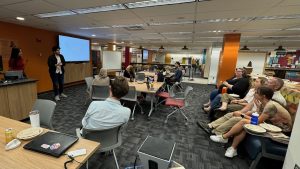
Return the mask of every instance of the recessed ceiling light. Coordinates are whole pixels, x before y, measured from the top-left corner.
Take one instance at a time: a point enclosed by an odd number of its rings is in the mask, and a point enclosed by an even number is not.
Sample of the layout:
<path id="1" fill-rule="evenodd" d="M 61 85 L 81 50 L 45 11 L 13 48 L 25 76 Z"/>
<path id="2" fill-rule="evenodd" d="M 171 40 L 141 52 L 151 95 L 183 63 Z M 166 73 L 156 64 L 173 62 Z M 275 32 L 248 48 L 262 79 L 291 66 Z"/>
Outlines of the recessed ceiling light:
<path id="1" fill-rule="evenodd" d="M 182 3 L 195 2 L 195 0 L 146 0 L 148 1 L 144 1 L 136 2 L 123 4 L 126 6 L 131 9 L 136 8 L 149 7 L 158 6 L 167 5 L 178 4 Z"/>
<path id="2" fill-rule="evenodd" d="M 17 20 L 24 21 L 26 19 L 23 17 L 16 17 Z"/>
<path id="3" fill-rule="evenodd" d="M 57 12 L 45 13 L 34 15 L 35 16 L 41 18 L 56 17 L 61 16 L 65 16 L 74 15 L 77 13 L 70 11 L 59 11 Z"/>
<path id="4" fill-rule="evenodd" d="M 195 22 L 191 20 L 189 21 L 181 21 L 167 22 L 155 22 L 149 23 L 150 26 L 154 26 L 169 25 L 173 25 L 188 24 L 192 24 Z"/>
<path id="5" fill-rule="evenodd" d="M 90 44 L 94 45 L 98 45 L 100 44 L 96 42 L 94 42 Z"/>
<path id="6" fill-rule="evenodd" d="M 87 30 L 94 29 L 101 29 L 112 28 L 108 26 L 100 26 L 98 27 L 83 27 L 78 29 L 82 29 Z"/>
<path id="7" fill-rule="evenodd" d="M 97 35 L 93 34 L 90 36 L 94 37 Z"/>
<path id="8" fill-rule="evenodd" d="M 128 25 L 114 25 L 111 27 L 116 28 L 124 28 L 128 27 L 141 26 L 141 27 L 145 25 L 143 24 L 132 24 Z"/>
<path id="9" fill-rule="evenodd" d="M 71 10 L 73 11 L 80 14 L 94 13 L 99 12 L 114 11 L 114 10 L 127 9 L 121 4 L 114 4 L 116 5 L 104 6 L 89 8 L 84 8 Z"/>

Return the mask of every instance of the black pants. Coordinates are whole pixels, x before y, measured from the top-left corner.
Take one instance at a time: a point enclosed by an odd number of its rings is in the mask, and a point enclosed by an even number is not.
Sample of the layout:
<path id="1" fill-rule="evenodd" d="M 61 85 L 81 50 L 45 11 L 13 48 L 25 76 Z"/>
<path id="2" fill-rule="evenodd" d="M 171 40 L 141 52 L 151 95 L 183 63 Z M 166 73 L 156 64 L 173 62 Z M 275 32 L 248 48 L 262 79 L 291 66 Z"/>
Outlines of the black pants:
<path id="1" fill-rule="evenodd" d="M 63 93 L 64 78 L 64 74 L 54 73 L 55 74 L 50 74 L 51 79 L 53 84 L 53 89 L 55 96 L 60 95 L 62 93 Z"/>

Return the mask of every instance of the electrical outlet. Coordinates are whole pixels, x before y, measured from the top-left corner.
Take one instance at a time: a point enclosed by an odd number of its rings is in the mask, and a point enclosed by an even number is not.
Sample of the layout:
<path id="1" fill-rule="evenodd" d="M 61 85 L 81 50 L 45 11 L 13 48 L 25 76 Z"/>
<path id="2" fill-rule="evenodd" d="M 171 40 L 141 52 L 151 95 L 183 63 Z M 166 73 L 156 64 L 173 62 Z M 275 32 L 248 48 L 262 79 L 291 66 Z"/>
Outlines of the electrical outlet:
<path id="1" fill-rule="evenodd" d="M 299 165 L 295 164 L 294 169 L 300 169 Z"/>

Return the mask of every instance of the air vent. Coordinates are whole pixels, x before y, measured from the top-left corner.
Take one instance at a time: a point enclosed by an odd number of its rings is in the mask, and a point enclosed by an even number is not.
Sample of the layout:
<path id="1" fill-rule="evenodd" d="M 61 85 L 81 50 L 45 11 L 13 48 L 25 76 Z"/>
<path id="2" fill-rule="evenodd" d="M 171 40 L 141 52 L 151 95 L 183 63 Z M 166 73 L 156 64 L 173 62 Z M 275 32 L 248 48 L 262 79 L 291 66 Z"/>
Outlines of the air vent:
<path id="1" fill-rule="evenodd" d="M 129 27 L 128 27 L 123 28 L 129 31 L 136 31 L 143 30 L 145 29 L 141 26 L 131 26 Z"/>

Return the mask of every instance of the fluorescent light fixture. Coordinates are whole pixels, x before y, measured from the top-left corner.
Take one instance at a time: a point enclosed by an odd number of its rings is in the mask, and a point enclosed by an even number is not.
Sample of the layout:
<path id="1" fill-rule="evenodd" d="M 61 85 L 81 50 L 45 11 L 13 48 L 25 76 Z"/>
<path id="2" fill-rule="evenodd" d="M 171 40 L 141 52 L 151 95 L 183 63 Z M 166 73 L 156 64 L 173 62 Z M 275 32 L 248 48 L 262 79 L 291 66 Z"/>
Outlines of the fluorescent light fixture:
<path id="1" fill-rule="evenodd" d="M 111 27 L 116 28 L 123 28 L 130 27 L 141 26 L 141 27 L 145 25 L 143 24 L 133 24 L 129 25 L 114 25 Z"/>
<path id="2" fill-rule="evenodd" d="M 300 14 L 296 14 L 294 15 L 279 15 L 275 16 L 277 15 L 273 16 L 264 16 L 256 17 L 255 20 L 268 20 L 283 19 L 298 19 L 300 18 Z"/>
<path id="3" fill-rule="evenodd" d="M 16 17 L 17 20 L 24 21 L 26 19 L 23 17 Z"/>
<path id="4" fill-rule="evenodd" d="M 284 30 L 293 31 L 299 31 L 300 29 L 300 28 L 289 28 Z"/>
<path id="5" fill-rule="evenodd" d="M 46 13 L 33 15 L 40 18 L 47 18 L 52 17 L 65 16 L 74 15 L 77 13 L 70 11 L 59 11 L 57 12 Z"/>
<path id="6" fill-rule="evenodd" d="M 93 34 L 90 36 L 94 37 L 97 35 Z"/>
<path id="7" fill-rule="evenodd" d="M 191 34 L 194 32 L 162 32 L 161 34 L 165 35 L 172 34 Z"/>
<path id="8" fill-rule="evenodd" d="M 192 24 L 195 22 L 193 21 L 175 21 L 173 22 L 155 22 L 149 23 L 149 26 L 154 26 L 169 25 L 175 25 L 188 24 Z"/>
<path id="9" fill-rule="evenodd" d="M 215 19 L 208 19 L 202 20 L 198 20 L 195 22 L 201 24 L 204 23 L 214 23 L 229 22 L 237 22 L 244 21 L 248 21 L 253 19 L 253 17 L 243 17 L 239 18 L 225 18 L 219 19 L 221 18 Z"/>
<path id="10" fill-rule="evenodd" d="M 144 1 L 136 2 L 123 4 L 126 6 L 131 9 L 136 8 L 151 7 L 155 6 L 170 5 L 184 3 L 195 2 L 195 0 L 146 0 L 148 1 Z"/>
<path id="11" fill-rule="evenodd" d="M 94 42 L 90 44 L 94 45 L 98 45 L 100 44 L 96 42 Z"/>
<path id="12" fill-rule="evenodd" d="M 113 11 L 116 10 L 127 9 L 121 4 L 114 4 L 116 5 L 106 6 L 102 6 L 90 8 L 84 8 L 71 10 L 73 11 L 80 14 L 94 13 L 99 12 Z"/>
<path id="13" fill-rule="evenodd" d="M 85 30 L 96 29 L 103 29 L 112 28 L 108 26 L 100 26 L 98 27 L 83 27 L 78 29 L 82 29 Z"/>

